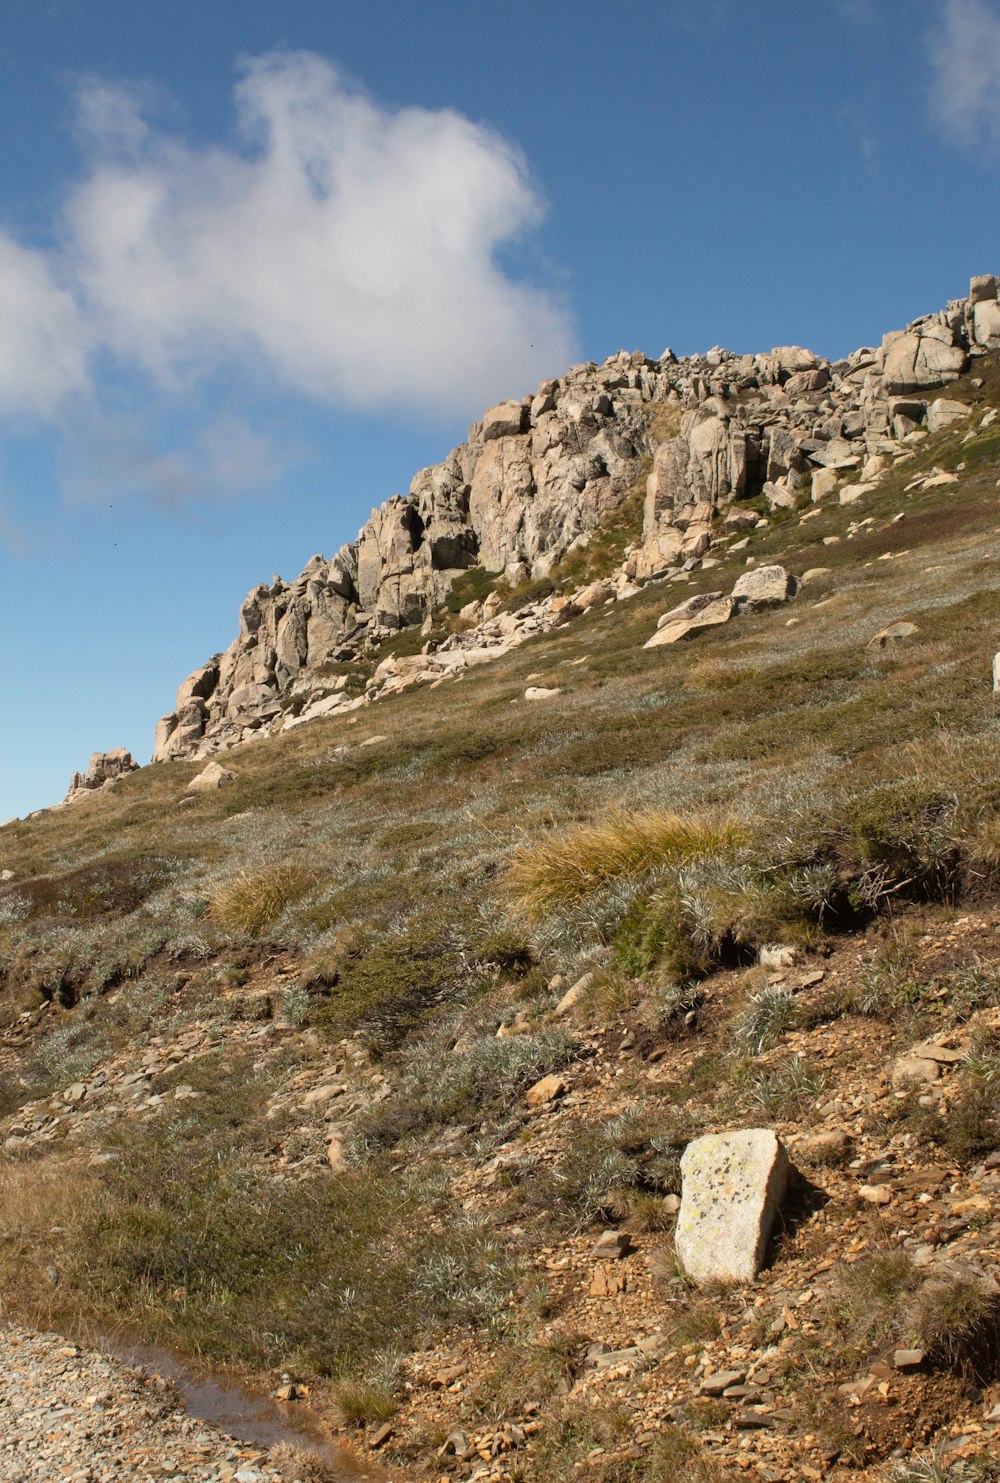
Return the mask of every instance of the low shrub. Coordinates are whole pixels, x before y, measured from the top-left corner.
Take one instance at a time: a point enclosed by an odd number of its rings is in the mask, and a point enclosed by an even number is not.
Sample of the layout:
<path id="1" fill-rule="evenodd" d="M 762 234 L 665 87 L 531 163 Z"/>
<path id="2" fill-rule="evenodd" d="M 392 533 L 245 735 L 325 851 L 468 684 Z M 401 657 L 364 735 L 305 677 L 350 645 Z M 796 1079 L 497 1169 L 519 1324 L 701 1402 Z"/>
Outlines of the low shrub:
<path id="1" fill-rule="evenodd" d="M 553 1166 L 527 1174 L 523 1194 L 532 1205 L 546 1209 L 560 1227 L 578 1230 L 627 1218 L 635 1207 L 650 1224 L 651 1208 L 642 1197 L 651 1196 L 662 1202 L 663 1194 L 680 1192 L 680 1156 L 693 1133 L 688 1123 L 673 1115 L 635 1107 L 597 1125 L 579 1128 Z"/>
<path id="2" fill-rule="evenodd" d="M 809 1064 L 800 1054 L 796 1053 L 759 1067 L 753 1060 L 732 1062 L 730 1068 L 730 1084 L 721 1100 L 721 1105 L 736 1115 L 750 1114 L 789 1118 L 800 1117 L 821 1093 L 825 1084 L 824 1073 Z"/>
<path id="3" fill-rule="evenodd" d="M 132 1323 L 208 1358 L 256 1369 L 300 1369 L 343 1378 L 365 1377 L 378 1356 L 414 1347 L 443 1328 L 496 1322 L 514 1279 L 514 1269 L 487 1229 L 409 1181 L 373 1169 L 289 1182 L 270 1173 L 248 1147 L 248 1124 L 220 1107 L 210 1119 L 203 1110 L 215 1099 L 207 1097 L 197 1104 L 197 1123 L 189 1114 L 121 1144 L 93 1196 L 75 1209 L 69 1235 L 62 1236 L 61 1268 L 79 1301 L 111 1322 Z M 273 1139 L 273 1128 L 262 1118 L 259 1137 Z"/>
<path id="4" fill-rule="evenodd" d="M 478 1124 L 506 1113 L 534 1081 L 566 1065 L 576 1053 L 576 1038 L 566 1029 L 551 1027 L 531 1035 L 515 1035 L 498 1038 L 492 1029 L 475 1035 L 456 1046 L 451 1036 L 443 1036 L 408 1054 L 401 1077 L 389 1098 L 356 1120 L 351 1141 L 355 1157 L 366 1156 L 437 1127 L 459 1124 Z"/>

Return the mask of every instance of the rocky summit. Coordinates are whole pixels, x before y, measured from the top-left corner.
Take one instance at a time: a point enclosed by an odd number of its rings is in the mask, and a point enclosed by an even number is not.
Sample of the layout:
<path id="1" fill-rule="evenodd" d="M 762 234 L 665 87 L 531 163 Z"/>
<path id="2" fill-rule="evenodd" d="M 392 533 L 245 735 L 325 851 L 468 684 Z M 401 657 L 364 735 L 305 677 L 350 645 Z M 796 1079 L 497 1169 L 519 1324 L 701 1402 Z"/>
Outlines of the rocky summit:
<path id="1" fill-rule="evenodd" d="M 859 500 L 926 436 L 968 416 L 968 407 L 941 394 L 977 359 L 1000 346 L 1000 306 L 995 275 L 973 277 L 967 295 L 835 363 L 797 346 L 778 347 L 765 354 L 741 355 L 717 348 L 697 357 L 620 352 L 603 363 L 576 366 L 532 395 L 492 407 L 444 462 L 414 475 L 408 496 L 392 496 L 330 561 L 315 555 L 296 579 L 255 587 L 241 606 L 238 639 L 188 677 L 156 732 L 154 760 L 208 756 L 254 736 L 277 734 L 295 722 L 367 703 L 400 683 L 399 667 L 382 668 L 358 695 L 345 684 L 349 668 L 402 628 L 433 625 L 434 614 L 464 575 L 500 578 L 509 590 L 549 576 L 568 555 L 585 547 L 637 484 L 643 487 L 642 520 L 609 587 L 561 594 L 530 615 L 529 632 L 567 618 L 567 603 L 591 604 L 630 595 L 636 583 L 701 563 L 719 539 L 752 528 L 759 517 L 748 505 L 759 497 L 774 511 L 832 499 Z M 519 624 L 499 624 L 472 599 L 465 610 L 478 621 L 441 643 L 429 638 L 427 665 L 411 664 L 407 678 L 438 678 L 501 652 L 516 640 Z"/>
<path id="2" fill-rule="evenodd" d="M 321 1483 L 358 1478 L 480 1483 L 996 1483 L 1000 1464 L 1000 312 L 996 277 L 978 277 L 965 297 L 839 362 L 791 346 L 754 356 L 614 356 L 491 409 L 459 450 L 377 511 L 354 544 L 247 599 L 236 643 L 185 682 L 148 767 L 119 750 L 95 755 L 64 801 L 0 831 L 0 1475 L 78 1483 Z"/>

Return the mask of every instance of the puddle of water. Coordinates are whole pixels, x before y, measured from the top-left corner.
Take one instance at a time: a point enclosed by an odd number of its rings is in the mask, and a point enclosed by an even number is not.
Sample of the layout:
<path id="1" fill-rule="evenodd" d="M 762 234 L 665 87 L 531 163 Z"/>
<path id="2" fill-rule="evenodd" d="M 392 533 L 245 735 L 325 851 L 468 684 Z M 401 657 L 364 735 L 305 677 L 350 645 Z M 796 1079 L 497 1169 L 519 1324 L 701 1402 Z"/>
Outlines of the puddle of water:
<path id="1" fill-rule="evenodd" d="M 186 1362 L 169 1350 L 125 1334 L 99 1330 L 88 1335 L 87 1343 L 125 1364 L 140 1367 L 171 1382 L 179 1392 L 189 1416 L 198 1421 L 205 1422 L 245 1444 L 267 1448 L 283 1443 L 317 1452 L 344 1483 L 359 1483 L 370 1478 L 373 1483 L 382 1476 L 377 1470 L 362 1471 L 358 1458 L 329 1440 L 320 1420 L 300 1403 L 281 1403 L 271 1396 L 251 1389 L 228 1373 Z"/>

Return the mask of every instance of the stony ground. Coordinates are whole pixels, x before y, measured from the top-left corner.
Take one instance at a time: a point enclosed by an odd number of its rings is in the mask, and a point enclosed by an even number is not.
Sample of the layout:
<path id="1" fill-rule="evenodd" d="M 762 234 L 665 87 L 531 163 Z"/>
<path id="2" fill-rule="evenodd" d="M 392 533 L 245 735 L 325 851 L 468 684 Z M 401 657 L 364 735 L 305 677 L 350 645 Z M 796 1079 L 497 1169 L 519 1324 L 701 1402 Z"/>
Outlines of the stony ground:
<path id="1" fill-rule="evenodd" d="M 905 1014 L 893 1026 L 855 1015 L 788 1033 L 762 1064 L 799 1054 L 822 1073 L 821 1089 L 802 1106 L 772 1107 L 756 1120 L 777 1130 L 803 1176 L 797 1208 L 789 1210 L 767 1268 L 749 1287 L 695 1294 L 680 1281 L 672 1256 L 672 1222 L 646 1232 L 622 1218 L 617 1246 L 590 1230 L 539 1245 L 522 1232 L 534 1278 L 548 1289 L 550 1320 L 533 1334 L 536 1357 L 568 1344 L 563 1380 L 553 1396 L 540 1363 L 522 1370 L 522 1395 L 513 1401 L 503 1353 L 482 1340 L 415 1355 L 405 1364 L 406 1398 L 379 1453 L 482 1483 L 545 1475 L 544 1449 L 561 1410 L 629 1418 L 626 1448 L 640 1466 L 658 1437 L 682 1427 L 729 1476 L 779 1483 L 789 1480 L 885 1478 L 894 1461 L 937 1454 L 948 1465 L 1000 1455 L 1000 1384 L 981 1384 L 928 1363 L 910 1367 L 890 1343 L 876 1359 L 851 1363 L 829 1320 L 846 1270 L 886 1252 L 903 1252 L 918 1272 L 947 1280 L 957 1273 L 995 1286 L 1000 1278 L 1000 1151 L 972 1163 L 957 1161 L 919 1136 L 897 1114 L 907 1098 L 949 1114 L 963 1057 L 976 1036 L 1000 1027 L 1000 1009 L 982 1008 L 956 1027 L 943 993 L 937 1010 L 941 1026 L 912 1043 Z M 521 1130 L 487 1167 L 470 1170 L 455 1156 L 456 1187 L 468 1207 L 506 1212 L 512 1239 L 527 1222 L 519 1173 L 553 1166 L 580 1131 L 684 1089 L 679 1112 L 715 1095 L 711 1086 L 698 1091 L 697 1060 L 723 1042 L 742 971 L 712 976 L 699 1031 L 686 1044 L 649 1046 L 625 1015 L 592 1035 L 561 1096 L 526 1112 Z M 924 983 L 963 964 L 995 961 L 1000 913 L 912 914 L 901 929 L 914 949 L 913 971 Z M 885 948 L 876 931 L 766 975 L 806 1006 L 852 986 Z M 922 1063 L 923 1084 L 910 1079 L 914 1058 Z M 599 1435 L 587 1461 L 596 1465 L 603 1450 Z"/>
<path id="2" fill-rule="evenodd" d="M 186 1414 L 177 1391 L 165 1380 L 68 1343 L 58 1335 L 11 1329 L 0 1331 L 0 1475 L 5 1483 L 164 1483 L 282 1483 L 289 1475 L 272 1468 L 261 1450 L 244 1445 Z"/>

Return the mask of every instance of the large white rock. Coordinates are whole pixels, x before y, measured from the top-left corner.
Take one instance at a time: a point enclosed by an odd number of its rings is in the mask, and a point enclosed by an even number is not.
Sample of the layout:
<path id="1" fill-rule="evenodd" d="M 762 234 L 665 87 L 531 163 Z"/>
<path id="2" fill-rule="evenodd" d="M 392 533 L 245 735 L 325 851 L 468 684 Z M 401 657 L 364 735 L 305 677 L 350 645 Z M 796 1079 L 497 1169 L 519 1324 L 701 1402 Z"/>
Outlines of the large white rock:
<path id="1" fill-rule="evenodd" d="M 1000 304 L 995 300 L 986 300 L 976 304 L 974 311 L 974 338 L 979 345 L 994 346 L 1000 341 Z"/>
<path id="2" fill-rule="evenodd" d="M 963 347 L 946 342 L 935 333 L 938 327 L 933 326 L 900 334 L 889 347 L 885 356 L 884 373 L 884 389 L 891 395 L 909 392 L 925 386 L 937 386 L 957 378 L 965 368 L 967 357 Z"/>
<path id="3" fill-rule="evenodd" d="M 811 495 L 813 503 L 819 503 L 831 497 L 836 491 L 839 477 L 837 471 L 832 468 L 819 468 L 812 475 Z"/>
<path id="4" fill-rule="evenodd" d="M 217 762 L 210 762 L 188 785 L 187 792 L 209 792 L 214 791 L 234 781 L 237 776 L 234 772 L 225 768 Z"/>
<path id="5" fill-rule="evenodd" d="M 681 1160 L 682 1196 L 675 1237 L 677 1255 L 686 1274 L 698 1283 L 752 1281 L 761 1269 L 769 1236 L 787 1184 L 791 1167 L 786 1152 L 775 1134 L 769 1129 L 748 1129 L 701 1136 L 688 1145 Z"/>
<path id="6" fill-rule="evenodd" d="M 742 606 L 753 608 L 783 602 L 794 593 L 796 586 L 795 580 L 782 566 L 774 564 L 750 569 L 740 576 L 732 589 L 731 598 Z"/>
<path id="7" fill-rule="evenodd" d="M 520 434 L 525 426 L 526 418 L 526 409 L 520 402 L 508 400 L 489 409 L 484 415 L 482 436 L 484 441 Z"/>
<path id="8" fill-rule="evenodd" d="M 77 772 L 72 775 L 69 788 L 65 802 L 76 802 L 96 791 L 111 788 L 123 777 L 139 768 L 127 749 L 119 747 L 107 752 L 92 754 L 86 773 Z"/>
<path id="9" fill-rule="evenodd" d="M 971 408 L 967 405 L 953 400 L 942 398 L 937 398 L 931 402 L 927 410 L 926 420 L 928 431 L 935 433 L 945 428 L 954 422 L 966 418 L 970 415 Z"/>

